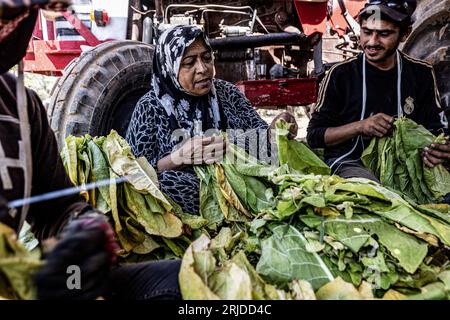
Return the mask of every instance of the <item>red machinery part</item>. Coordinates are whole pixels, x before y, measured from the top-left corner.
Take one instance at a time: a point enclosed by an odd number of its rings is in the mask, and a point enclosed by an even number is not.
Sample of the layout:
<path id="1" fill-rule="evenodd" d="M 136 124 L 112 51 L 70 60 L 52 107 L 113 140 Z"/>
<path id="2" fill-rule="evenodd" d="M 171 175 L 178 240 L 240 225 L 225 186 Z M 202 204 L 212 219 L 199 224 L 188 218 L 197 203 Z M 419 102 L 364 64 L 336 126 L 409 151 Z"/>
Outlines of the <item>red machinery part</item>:
<path id="1" fill-rule="evenodd" d="M 322 34 L 326 32 L 327 22 L 328 0 L 295 0 L 294 2 L 304 33 L 308 36 L 317 32 Z M 336 0 L 333 0 L 333 11 L 330 20 L 333 29 L 338 32 L 341 37 L 346 33 L 347 24 L 343 16 L 340 8 Z M 345 5 L 349 14 L 353 17 L 356 18 L 359 12 L 363 7 L 367 0 L 345 0 Z"/>
<path id="2" fill-rule="evenodd" d="M 334 30 L 338 32 L 339 36 L 343 36 L 346 32 L 347 27 L 347 23 L 343 15 L 339 6 L 335 0 L 335 4 L 333 8 L 333 12 L 330 21 Z M 345 5 L 349 15 L 356 19 L 360 11 L 364 6 L 367 1 L 365 0 L 345 0 Z"/>
<path id="3" fill-rule="evenodd" d="M 53 76 L 61 76 L 64 69 L 72 60 L 78 58 L 82 52 L 81 46 L 90 46 L 86 41 L 54 41 L 32 40 L 30 43 L 24 59 L 25 63 L 24 71 Z"/>
<path id="4" fill-rule="evenodd" d="M 68 12 L 64 12 L 63 15 L 86 41 L 50 40 L 46 41 L 42 40 L 31 40 L 24 61 L 24 71 L 29 72 L 38 73 L 46 75 L 61 76 L 64 69 L 72 60 L 79 57 L 82 52 L 81 46 L 89 46 L 93 47 L 101 43 L 81 21 L 75 16 Z M 34 31 L 34 38 L 43 39 L 42 32 L 42 21 L 39 15 Z M 50 32 L 48 39 L 54 39 L 53 24 L 47 21 Z"/>
<path id="5" fill-rule="evenodd" d="M 63 15 L 69 23 L 73 25 L 74 27 L 83 38 L 88 42 L 90 46 L 95 46 L 101 43 L 82 22 L 74 15 L 66 11 L 62 13 Z"/>
<path id="6" fill-rule="evenodd" d="M 317 98 L 317 78 L 285 78 L 287 79 L 264 80 L 257 80 L 241 81 L 235 84 L 240 90 L 249 100 L 254 107 L 267 108 L 275 106 L 304 106 L 316 102 Z"/>
<path id="7" fill-rule="evenodd" d="M 304 33 L 308 36 L 318 32 L 322 34 L 326 32 L 327 12 L 327 6 L 328 0 L 312 0 L 314 1 L 295 0 L 294 2 Z"/>

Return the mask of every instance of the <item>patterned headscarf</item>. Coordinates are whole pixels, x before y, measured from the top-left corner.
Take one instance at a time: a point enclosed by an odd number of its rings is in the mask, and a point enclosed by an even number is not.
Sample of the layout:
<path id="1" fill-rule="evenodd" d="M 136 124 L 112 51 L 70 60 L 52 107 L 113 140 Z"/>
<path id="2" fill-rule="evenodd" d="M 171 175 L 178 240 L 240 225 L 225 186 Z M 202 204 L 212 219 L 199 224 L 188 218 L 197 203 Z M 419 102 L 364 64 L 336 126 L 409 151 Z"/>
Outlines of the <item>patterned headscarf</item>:
<path id="1" fill-rule="evenodd" d="M 182 59 L 186 49 L 197 39 L 201 37 L 204 41 L 207 47 L 212 51 L 211 47 L 208 40 L 202 30 L 196 26 L 175 26 L 165 31 L 159 38 L 153 62 L 153 70 L 152 85 L 156 96 L 170 118 L 172 128 L 178 128 L 187 130 L 190 135 L 202 135 L 205 130 L 214 128 L 218 130 L 221 126 L 219 109 L 214 82 L 210 91 L 207 95 L 201 96 L 195 96 L 188 93 L 183 89 L 178 80 L 178 75 Z"/>

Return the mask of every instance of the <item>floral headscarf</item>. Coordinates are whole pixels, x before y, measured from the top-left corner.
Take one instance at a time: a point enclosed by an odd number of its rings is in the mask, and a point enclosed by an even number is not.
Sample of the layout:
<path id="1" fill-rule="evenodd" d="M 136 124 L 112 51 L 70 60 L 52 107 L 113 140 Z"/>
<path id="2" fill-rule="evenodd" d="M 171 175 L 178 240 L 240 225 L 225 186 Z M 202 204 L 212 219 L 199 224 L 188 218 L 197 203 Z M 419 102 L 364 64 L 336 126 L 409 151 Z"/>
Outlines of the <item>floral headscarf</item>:
<path id="1" fill-rule="evenodd" d="M 186 50 L 196 39 L 200 37 L 204 40 L 207 47 L 212 51 L 211 47 L 208 40 L 201 29 L 196 26 L 175 26 L 165 31 L 159 38 L 153 61 L 153 69 L 152 86 L 156 96 L 170 118 L 171 126 L 174 128 L 186 129 L 191 135 L 202 135 L 205 130 L 214 128 L 217 129 L 221 128 L 220 112 L 214 84 L 208 94 L 204 96 L 194 96 L 189 94 L 183 89 L 178 80 L 178 75 L 180 68 L 181 61 Z"/>

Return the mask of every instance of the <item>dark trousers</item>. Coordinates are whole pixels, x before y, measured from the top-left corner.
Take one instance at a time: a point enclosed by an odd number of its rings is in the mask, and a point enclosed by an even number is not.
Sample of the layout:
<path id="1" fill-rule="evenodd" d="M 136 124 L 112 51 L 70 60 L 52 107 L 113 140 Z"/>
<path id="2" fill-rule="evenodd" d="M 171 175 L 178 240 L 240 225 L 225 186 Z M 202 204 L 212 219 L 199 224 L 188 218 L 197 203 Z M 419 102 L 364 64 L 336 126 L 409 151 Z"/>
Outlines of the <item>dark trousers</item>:
<path id="1" fill-rule="evenodd" d="M 181 260 L 161 260 L 146 262 L 129 264 L 116 267 L 112 270 L 109 292 L 105 297 L 106 299 L 119 300 L 177 300 L 181 299 L 181 295 L 178 280 L 178 276 L 181 263 Z"/>
<path id="2" fill-rule="evenodd" d="M 355 177 L 364 178 L 380 183 L 380 181 L 371 173 L 369 169 L 365 168 L 362 162 L 358 160 L 352 161 L 346 160 L 341 162 L 334 165 L 332 169 L 334 174 L 346 179 Z M 327 164 L 330 165 L 335 161 L 335 159 L 331 159 L 326 161 Z"/>

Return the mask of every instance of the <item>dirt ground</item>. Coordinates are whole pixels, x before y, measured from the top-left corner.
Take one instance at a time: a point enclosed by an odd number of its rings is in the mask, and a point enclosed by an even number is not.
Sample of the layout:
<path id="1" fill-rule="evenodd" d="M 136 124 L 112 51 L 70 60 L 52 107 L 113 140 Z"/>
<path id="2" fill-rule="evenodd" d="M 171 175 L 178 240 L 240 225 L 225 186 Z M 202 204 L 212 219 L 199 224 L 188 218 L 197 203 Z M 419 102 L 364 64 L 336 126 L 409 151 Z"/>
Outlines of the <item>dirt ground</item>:
<path id="1" fill-rule="evenodd" d="M 35 91 L 44 103 L 44 107 L 50 100 L 51 92 L 54 85 L 59 78 L 59 77 L 44 76 L 27 72 L 25 74 L 25 86 Z"/>

